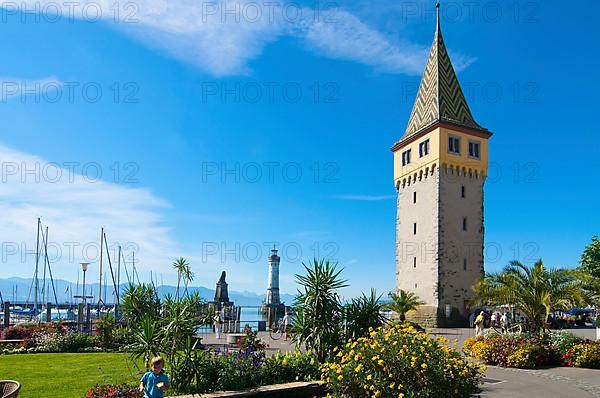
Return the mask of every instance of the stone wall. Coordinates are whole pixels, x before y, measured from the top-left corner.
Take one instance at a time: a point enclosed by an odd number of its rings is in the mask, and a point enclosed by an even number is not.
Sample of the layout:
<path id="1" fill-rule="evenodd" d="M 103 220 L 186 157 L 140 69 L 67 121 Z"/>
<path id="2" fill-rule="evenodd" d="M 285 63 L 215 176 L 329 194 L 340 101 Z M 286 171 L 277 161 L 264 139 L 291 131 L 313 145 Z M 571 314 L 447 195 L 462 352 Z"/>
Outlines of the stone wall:
<path id="1" fill-rule="evenodd" d="M 461 318 L 468 318 L 468 310 L 474 297 L 473 287 L 483 272 L 484 225 L 483 220 L 483 191 L 484 177 L 471 174 L 462 170 L 443 167 L 440 171 L 440 229 L 439 233 L 440 245 L 439 278 L 440 282 L 439 291 L 439 305 L 445 312 L 447 304 L 452 307 L 454 322 Z M 466 231 L 462 226 L 466 220 Z"/>
<path id="2" fill-rule="evenodd" d="M 438 260 L 437 256 L 438 234 L 438 209 L 439 205 L 438 186 L 438 171 L 435 167 L 430 173 L 424 173 L 420 179 L 399 189 L 397 198 L 396 283 L 397 288 L 414 293 L 429 306 L 437 307 L 439 301 L 438 296 Z M 418 225 L 414 234 L 414 223 Z M 416 192 L 416 204 L 414 198 Z"/>
<path id="3" fill-rule="evenodd" d="M 463 325 L 468 317 L 467 309 L 474 296 L 472 288 L 483 271 L 483 190 L 484 178 L 453 169 L 435 167 L 414 181 L 399 187 L 397 200 L 396 283 L 397 288 L 415 293 L 426 304 L 408 318 L 426 326 Z M 463 217 L 466 217 L 466 230 L 463 230 Z M 414 223 L 418 225 L 414 234 Z M 464 185 L 464 198 L 461 192 Z"/>

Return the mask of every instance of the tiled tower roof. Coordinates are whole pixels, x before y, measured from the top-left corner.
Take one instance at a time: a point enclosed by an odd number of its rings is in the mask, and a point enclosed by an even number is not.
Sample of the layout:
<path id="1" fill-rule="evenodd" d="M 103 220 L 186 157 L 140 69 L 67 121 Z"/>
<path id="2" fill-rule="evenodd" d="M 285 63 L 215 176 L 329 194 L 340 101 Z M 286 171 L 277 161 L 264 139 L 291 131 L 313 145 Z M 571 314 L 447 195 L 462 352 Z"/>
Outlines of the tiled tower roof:
<path id="1" fill-rule="evenodd" d="M 446 49 L 440 27 L 439 14 L 439 4 L 438 11 L 437 26 L 433 43 L 409 121 L 406 131 L 400 141 L 403 141 L 437 122 L 444 122 L 473 129 L 485 131 L 474 119 L 469 108 Z"/>

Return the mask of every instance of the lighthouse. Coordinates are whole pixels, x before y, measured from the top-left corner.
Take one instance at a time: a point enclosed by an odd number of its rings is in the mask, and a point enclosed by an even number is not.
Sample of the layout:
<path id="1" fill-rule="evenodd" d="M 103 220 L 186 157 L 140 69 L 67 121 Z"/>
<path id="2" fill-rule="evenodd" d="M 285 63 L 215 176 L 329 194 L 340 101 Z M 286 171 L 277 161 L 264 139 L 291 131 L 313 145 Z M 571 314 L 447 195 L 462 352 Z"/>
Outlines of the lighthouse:
<path id="1" fill-rule="evenodd" d="M 275 247 L 271 250 L 271 254 L 268 258 L 268 280 L 266 298 L 262 308 L 262 313 L 269 316 L 269 320 L 283 316 L 285 309 L 285 305 L 280 301 L 279 280 L 279 272 L 280 258 L 278 255 L 278 251 Z"/>
<path id="2" fill-rule="evenodd" d="M 266 305 L 272 305 L 272 306 L 280 304 L 279 283 L 279 272 L 280 258 L 277 254 L 278 250 L 274 247 L 271 251 L 271 254 L 268 259 L 269 269 L 268 283 L 266 299 Z"/>

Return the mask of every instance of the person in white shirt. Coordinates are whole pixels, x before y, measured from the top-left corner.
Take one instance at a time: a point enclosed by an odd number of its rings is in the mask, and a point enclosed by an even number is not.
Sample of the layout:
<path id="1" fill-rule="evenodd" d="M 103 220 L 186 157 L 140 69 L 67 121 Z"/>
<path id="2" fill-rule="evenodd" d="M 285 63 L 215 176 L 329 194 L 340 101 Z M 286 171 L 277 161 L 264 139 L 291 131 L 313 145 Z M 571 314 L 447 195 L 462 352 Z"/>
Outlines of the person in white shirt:
<path id="1" fill-rule="evenodd" d="M 221 339 L 221 333 L 223 321 L 222 311 L 217 310 L 214 315 L 213 318 L 215 330 L 215 334 L 217 339 Z"/>
<path id="2" fill-rule="evenodd" d="M 496 321 L 497 323 L 497 316 L 495 312 L 492 312 L 490 320 L 490 326 L 493 327 L 497 326 Z"/>
<path id="3" fill-rule="evenodd" d="M 283 328 L 285 340 L 289 339 L 288 338 L 288 330 L 291 325 L 291 319 L 287 310 L 284 316 L 281 321 L 281 327 Z"/>

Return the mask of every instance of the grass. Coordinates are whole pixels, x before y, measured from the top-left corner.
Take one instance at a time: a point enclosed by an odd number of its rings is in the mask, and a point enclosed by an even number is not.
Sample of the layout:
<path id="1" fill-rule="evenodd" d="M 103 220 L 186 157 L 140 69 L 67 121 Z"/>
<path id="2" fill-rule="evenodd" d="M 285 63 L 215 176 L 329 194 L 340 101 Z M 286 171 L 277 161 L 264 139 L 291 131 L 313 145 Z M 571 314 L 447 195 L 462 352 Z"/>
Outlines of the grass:
<path id="1" fill-rule="evenodd" d="M 22 386 L 19 398 L 83 398 L 86 392 L 96 384 L 120 384 L 125 383 L 137 385 L 141 376 L 137 374 L 137 369 L 129 359 L 129 354 L 119 353 L 55 353 L 45 354 L 26 354 L 0 355 L 0 378 L 16 380 L 20 382 Z"/>

